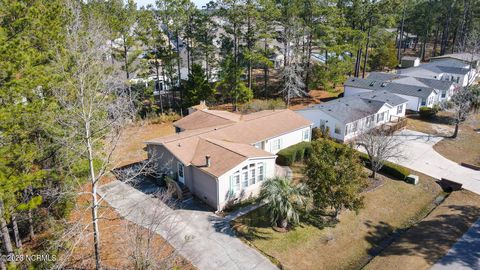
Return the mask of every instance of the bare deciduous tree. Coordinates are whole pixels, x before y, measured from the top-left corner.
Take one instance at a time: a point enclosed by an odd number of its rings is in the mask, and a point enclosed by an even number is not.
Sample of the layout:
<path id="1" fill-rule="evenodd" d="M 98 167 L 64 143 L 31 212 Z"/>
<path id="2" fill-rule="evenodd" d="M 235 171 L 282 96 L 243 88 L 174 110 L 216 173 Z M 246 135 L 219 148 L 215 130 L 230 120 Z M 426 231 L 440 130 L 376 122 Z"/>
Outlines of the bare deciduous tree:
<path id="1" fill-rule="evenodd" d="M 453 119 L 455 126 L 454 132 L 451 138 L 456 138 L 458 135 L 459 127 L 460 123 L 466 120 L 469 114 L 473 111 L 474 107 L 473 105 L 473 101 L 475 97 L 469 87 L 463 87 L 452 96 L 450 102 L 445 103 L 441 106 L 454 112 Z"/>
<path id="2" fill-rule="evenodd" d="M 99 182 L 106 174 L 110 168 L 112 154 L 118 142 L 122 130 L 126 124 L 130 122 L 135 113 L 127 89 L 120 78 L 120 68 L 108 62 L 107 33 L 102 22 L 91 14 L 82 14 L 81 10 L 75 3 L 71 3 L 72 23 L 68 26 L 66 38 L 67 47 L 65 51 L 58 54 L 59 73 L 64 79 L 56 94 L 63 112 L 58 118 L 64 129 L 62 141 L 67 157 L 73 159 L 72 163 L 81 164 L 87 164 L 90 188 L 84 192 L 91 195 L 90 206 L 96 269 L 101 269 L 100 248 L 100 233 L 98 225 L 98 210 L 100 204 L 97 189 Z"/>
<path id="3" fill-rule="evenodd" d="M 293 22 L 294 21 L 292 18 L 291 27 L 286 32 L 284 37 L 286 41 L 284 45 L 285 47 L 285 65 L 282 72 L 283 83 L 283 87 L 281 91 L 287 104 L 287 109 L 290 105 L 290 99 L 293 97 L 300 97 L 306 95 L 305 88 L 304 79 L 302 75 L 304 71 L 301 64 L 302 60 L 302 55 L 299 49 L 300 45 L 300 35 L 299 37 L 300 28 L 298 24 Z"/>
<path id="4" fill-rule="evenodd" d="M 386 161 L 390 159 L 397 159 L 402 158 L 402 152 L 400 147 L 402 143 L 402 141 L 398 139 L 398 137 L 392 135 L 387 132 L 380 129 L 374 129 L 369 131 L 362 133 L 358 138 L 356 142 L 359 146 L 364 148 L 369 158 L 372 172 L 372 177 L 375 178 L 377 173 L 383 166 Z"/>

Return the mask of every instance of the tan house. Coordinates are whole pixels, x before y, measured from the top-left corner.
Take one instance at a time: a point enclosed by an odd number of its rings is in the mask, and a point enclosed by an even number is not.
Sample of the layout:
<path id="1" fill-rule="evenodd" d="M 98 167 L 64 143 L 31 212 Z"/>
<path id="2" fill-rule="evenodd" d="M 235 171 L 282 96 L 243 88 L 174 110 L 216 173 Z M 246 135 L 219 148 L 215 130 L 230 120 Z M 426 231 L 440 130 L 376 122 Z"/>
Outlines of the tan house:
<path id="1" fill-rule="evenodd" d="M 229 203 L 233 203 L 257 194 L 262 182 L 266 179 L 275 176 L 276 170 L 275 160 L 277 152 L 284 148 L 303 141 L 310 141 L 312 123 L 295 112 L 288 110 L 269 110 L 243 115 L 222 111 L 204 109 L 198 110 L 174 123 L 177 133 L 169 136 L 163 137 L 146 142 L 149 157 L 160 171 L 170 175 L 182 185 L 186 186 L 192 193 L 215 209 L 220 210 Z"/>

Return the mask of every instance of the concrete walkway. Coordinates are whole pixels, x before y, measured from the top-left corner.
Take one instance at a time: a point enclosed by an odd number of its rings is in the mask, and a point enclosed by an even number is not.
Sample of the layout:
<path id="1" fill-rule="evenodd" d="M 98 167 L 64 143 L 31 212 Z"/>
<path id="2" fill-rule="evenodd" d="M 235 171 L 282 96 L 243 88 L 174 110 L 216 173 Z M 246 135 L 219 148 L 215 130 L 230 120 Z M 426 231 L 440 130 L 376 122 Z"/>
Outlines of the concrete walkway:
<path id="1" fill-rule="evenodd" d="M 433 270 L 469 270 L 480 269 L 480 218 L 472 226 L 452 247 L 447 254 L 430 269 Z"/>
<path id="2" fill-rule="evenodd" d="M 423 173 L 438 179 L 444 178 L 458 182 L 463 184 L 463 188 L 471 191 L 480 194 L 480 171 L 476 171 L 459 165 L 459 164 L 444 157 L 433 149 L 433 145 L 443 139 L 442 137 L 434 136 L 419 132 L 408 130 L 404 130 L 394 135 L 403 141 L 402 150 L 404 157 L 400 159 L 392 160 L 391 161 L 412 169 Z"/>
<path id="3" fill-rule="evenodd" d="M 267 258 L 254 249 L 249 247 L 236 237 L 227 220 L 217 216 L 212 212 L 204 209 L 200 206 L 196 205 L 186 209 L 173 210 L 156 198 L 119 181 L 115 181 L 99 188 L 99 194 L 122 216 L 128 220 L 152 230 L 159 234 L 165 239 L 185 258 L 199 269 L 232 269 L 278 269 Z"/>

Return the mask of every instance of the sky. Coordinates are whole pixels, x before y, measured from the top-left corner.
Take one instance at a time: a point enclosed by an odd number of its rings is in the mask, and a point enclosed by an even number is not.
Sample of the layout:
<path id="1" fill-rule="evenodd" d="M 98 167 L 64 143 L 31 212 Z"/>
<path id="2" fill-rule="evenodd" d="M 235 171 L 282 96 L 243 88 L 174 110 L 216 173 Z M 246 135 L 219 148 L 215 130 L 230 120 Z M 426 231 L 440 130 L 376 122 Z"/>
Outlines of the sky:
<path id="1" fill-rule="evenodd" d="M 155 0 L 136 0 L 137 4 L 137 7 L 145 6 L 149 4 L 155 5 Z M 211 1 L 209 0 L 191 0 L 199 9 L 207 3 Z"/>

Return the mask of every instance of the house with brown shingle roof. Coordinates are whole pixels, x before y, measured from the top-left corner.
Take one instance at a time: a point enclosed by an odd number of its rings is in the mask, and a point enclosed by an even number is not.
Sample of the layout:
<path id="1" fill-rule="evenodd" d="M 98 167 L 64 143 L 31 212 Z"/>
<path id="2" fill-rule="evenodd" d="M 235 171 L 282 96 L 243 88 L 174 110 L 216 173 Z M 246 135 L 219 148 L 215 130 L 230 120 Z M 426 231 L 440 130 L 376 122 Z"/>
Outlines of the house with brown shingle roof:
<path id="1" fill-rule="evenodd" d="M 278 151 L 294 144 L 304 141 L 310 141 L 312 123 L 300 115 L 290 110 L 268 110 L 242 115 L 224 111 L 208 110 L 198 110 L 174 123 L 177 133 L 172 135 L 151 140 L 146 142 L 149 159 L 161 173 L 169 175 L 199 198 L 217 210 L 223 209 L 227 204 L 236 202 L 257 194 L 261 185 L 264 180 L 275 176 L 276 170 L 275 159 Z"/>

